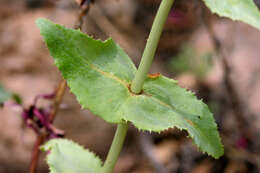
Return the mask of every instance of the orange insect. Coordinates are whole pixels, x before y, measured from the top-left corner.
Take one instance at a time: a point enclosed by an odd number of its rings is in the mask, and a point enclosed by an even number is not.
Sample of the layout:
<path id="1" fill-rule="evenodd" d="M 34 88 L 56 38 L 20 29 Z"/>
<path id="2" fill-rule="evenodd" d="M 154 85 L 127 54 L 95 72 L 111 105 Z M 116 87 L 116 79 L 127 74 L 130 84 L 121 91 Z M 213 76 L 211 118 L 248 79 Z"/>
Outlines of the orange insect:
<path id="1" fill-rule="evenodd" d="M 148 77 L 153 79 L 157 78 L 162 74 L 158 73 L 153 73 L 155 74 L 148 74 Z"/>

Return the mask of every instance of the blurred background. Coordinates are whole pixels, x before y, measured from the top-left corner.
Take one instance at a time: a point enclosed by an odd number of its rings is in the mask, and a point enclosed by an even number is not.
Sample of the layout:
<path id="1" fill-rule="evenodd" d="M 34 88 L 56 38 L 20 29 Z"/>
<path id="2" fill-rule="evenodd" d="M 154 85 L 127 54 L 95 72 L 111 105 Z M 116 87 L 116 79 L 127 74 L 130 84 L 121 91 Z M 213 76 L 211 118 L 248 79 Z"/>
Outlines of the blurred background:
<path id="1" fill-rule="evenodd" d="M 195 92 L 198 97 L 208 104 L 216 119 L 225 149 L 225 155 L 217 160 L 199 152 L 188 137 L 186 132 L 175 129 L 171 129 L 160 134 L 139 132 L 132 125 L 129 130 L 125 144 L 115 169 L 115 173 L 260 173 L 260 57 L 260 31 L 245 24 L 218 17 L 210 13 L 199 0 L 177 0 L 168 18 L 152 68 L 151 73 L 160 73 L 174 79 L 178 80 L 180 85 Z M 15 93 L 15 100 L 22 104 L 25 109 L 32 105 L 37 95 L 52 93 L 57 87 L 61 77 L 51 58 L 35 24 L 35 20 L 40 17 L 47 18 L 55 22 L 73 28 L 80 9 L 74 0 L 0 0 L 0 84 L 10 93 Z M 161 0 L 96 0 L 91 6 L 88 14 L 84 19 L 82 31 L 103 40 L 111 36 L 128 53 L 136 65 L 138 65 L 156 11 Z M 115 126 L 106 123 L 101 119 L 93 115 L 87 110 L 82 110 L 75 98 L 67 88 L 65 95 L 54 123 L 55 127 L 64 131 L 66 137 L 75 141 L 95 152 L 103 159 L 105 159 L 115 131 Z M 28 173 L 33 148 L 36 136 L 33 130 L 24 124 L 21 107 L 9 104 L 0 109 L 0 173 Z M 48 169 L 42 153 L 38 168 L 38 173 L 47 173 Z M 50 100 L 42 99 L 36 104 L 40 109 L 47 109 L 51 104 Z M 256 4 L 260 4 L 257 0 Z"/>

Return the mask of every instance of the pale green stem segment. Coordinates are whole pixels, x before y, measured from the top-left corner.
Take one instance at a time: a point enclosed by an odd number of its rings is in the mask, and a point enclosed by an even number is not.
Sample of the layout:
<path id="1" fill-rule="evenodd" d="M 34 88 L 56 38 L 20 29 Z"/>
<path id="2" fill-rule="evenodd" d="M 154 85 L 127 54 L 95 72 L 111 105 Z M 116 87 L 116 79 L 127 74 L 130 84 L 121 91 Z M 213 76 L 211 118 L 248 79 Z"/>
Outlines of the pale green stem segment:
<path id="1" fill-rule="evenodd" d="M 107 157 L 103 167 L 102 169 L 102 173 L 112 173 L 115 165 L 116 163 L 121 150 L 127 133 L 128 128 L 128 124 L 126 123 L 120 123 L 122 124 L 118 124 L 116 132 L 111 146 Z"/>
<path id="2" fill-rule="evenodd" d="M 144 81 L 148 72 L 150 69 L 159 41 L 161 34 L 163 30 L 163 27 L 167 19 L 169 13 L 173 4 L 174 0 L 162 0 L 158 11 L 155 18 L 150 34 L 143 54 L 138 70 L 134 79 L 132 83 L 131 88 L 132 92 L 136 93 L 140 93 L 142 89 Z M 123 145 L 126 135 L 128 128 L 128 124 L 126 123 L 121 123 L 123 124 L 118 124 L 118 125 L 113 141 L 106 160 L 102 169 L 102 173 L 112 173 L 117 160 Z"/>
<path id="3" fill-rule="evenodd" d="M 167 19 L 169 13 L 174 2 L 174 0 L 162 0 L 161 4 L 158 11 L 153 23 L 151 31 L 142 57 L 138 70 L 134 79 L 132 83 L 131 88 L 132 92 L 137 93 L 137 94 L 141 92 L 143 85 L 145 79 L 150 69 L 152 62 L 154 58 L 155 52 L 157 48 L 163 29 L 163 27 Z"/>

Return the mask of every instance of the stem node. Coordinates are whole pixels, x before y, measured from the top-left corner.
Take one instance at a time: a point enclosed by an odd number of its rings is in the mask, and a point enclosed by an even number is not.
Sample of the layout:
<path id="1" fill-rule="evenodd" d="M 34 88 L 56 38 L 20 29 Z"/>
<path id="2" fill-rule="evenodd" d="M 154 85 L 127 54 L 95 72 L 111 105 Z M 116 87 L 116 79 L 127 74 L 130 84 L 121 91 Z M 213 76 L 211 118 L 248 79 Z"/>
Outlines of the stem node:
<path id="1" fill-rule="evenodd" d="M 144 82 L 144 81 L 151 66 L 155 53 L 157 47 L 160 39 L 161 34 L 163 30 L 163 27 L 166 21 L 172 5 L 174 1 L 175 0 L 162 0 L 159 9 L 157 13 L 150 33 L 144 52 L 137 72 L 131 86 L 129 86 L 129 91 L 134 94 L 136 95 L 141 93 Z M 120 152 L 122 148 L 123 144 L 128 129 L 128 125 L 126 122 L 125 124 L 121 123 L 123 124 L 118 124 L 118 126 L 110 149 L 106 160 L 104 165 L 102 169 L 102 173 L 112 173 Z M 156 78 L 159 75 L 155 75 Z"/>

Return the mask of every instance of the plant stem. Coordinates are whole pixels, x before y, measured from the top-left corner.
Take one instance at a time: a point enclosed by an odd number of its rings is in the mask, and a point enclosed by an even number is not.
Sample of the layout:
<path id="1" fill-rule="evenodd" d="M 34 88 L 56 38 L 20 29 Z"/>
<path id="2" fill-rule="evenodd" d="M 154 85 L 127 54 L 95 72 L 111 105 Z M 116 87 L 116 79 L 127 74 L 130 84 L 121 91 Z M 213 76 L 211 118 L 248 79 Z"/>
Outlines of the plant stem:
<path id="1" fill-rule="evenodd" d="M 163 27 L 167 19 L 169 13 L 173 4 L 174 0 L 162 0 L 161 4 L 158 11 L 154 21 L 152 27 L 144 52 L 137 72 L 135 77 L 132 83 L 131 88 L 132 92 L 137 93 L 137 94 L 141 92 L 143 85 L 145 79 L 150 69 L 155 53 L 156 50 L 163 30 Z"/>
<path id="2" fill-rule="evenodd" d="M 66 82 L 63 78 L 62 81 L 60 81 L 59 85 L 56 92 L 56 96 L 55 96 L 53 104 L 53 108 L 50 115 L 49 119 L 48 119 L 51 124 L 53 122 L 58 110 L 64 96 L 66 90 L 66 86 L 67 86 Z"/>
<path id="3" fill-rule="evenodd" d="M 128 124 L 126 123 L 120 123 L 122 124 L 118 124 L 116 132 L 111 146 L 106 160 L 102 169 L 102 173 L 112 173 L 113 170 L 119 155 L 123 145 L 127 132 L 128 128 Z"/>
<path id="4" fill-rule="evenodd" d="M 151 66 L 155 53 L 156 49 L 158 45 L 161 34 L 169 13 L 174 0 L 162 0 L 159 9 L 157 13 L 150 33 L 144 52 L 140 63 L 139 68 L 133 81 L 131 87 L 132 92 L 139 94 L 142 89 L 144 81 L 149 70 Z M 128 124 L 126 123 L 124 124 L 119 124 L 110 149 L 106 160 L 104 165 L 102 169 L 102 173 L 112 173 L 113 170 L 124 142 L 128 128 Z"/>
<path id="5" fill-rule="evenodd" d="M 39 151 L 40 144 L 41 146 L 45 138 L 45 136 L 43 135 L 38 135 L 33 149 L 31 162 L 30 164 L 29 173 L 36 173 L 36 171 L 39 159 L 40 153 L 40 149 Z"/>
<path id="6" fill-rule="evenodd" d="M 36 171 L 39 159 L 41 153 L 39 148 L 45 141 L 48 134 L 43 133 L 38 135 L 33 149 L 31 162 L 29 170 L 29 173 L 36 173 Z M 50 117 L 48 119 L 49 122 L 52 123 L 56 116 L 60 105 L 62 101 L 66 88 L 66 82 L 64 79 L 60 82 L 55 94 L 55 98 L 53 103 L 53 107 L 51 111 Z"/>

